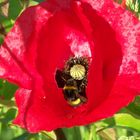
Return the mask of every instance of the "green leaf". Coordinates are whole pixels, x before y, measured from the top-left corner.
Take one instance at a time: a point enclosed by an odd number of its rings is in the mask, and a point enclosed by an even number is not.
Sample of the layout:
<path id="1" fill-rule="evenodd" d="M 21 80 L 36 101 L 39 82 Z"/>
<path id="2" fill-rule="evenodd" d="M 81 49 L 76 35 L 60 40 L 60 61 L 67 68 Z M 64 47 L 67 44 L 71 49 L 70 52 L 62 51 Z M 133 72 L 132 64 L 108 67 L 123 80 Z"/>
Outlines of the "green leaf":
<path id="1" fill-rule="evenodd" d="M 8 122 L 13 120 L 15 118 L 17 110 L 14 108 L 9 109 L 7 112 L 6 112 L 4 120 L 8 123 Z"/>
<path id="2" fill-rule="evenodd" d="M 3 42 L 3 37 L 0 36 L 0 46 Z"/>
<path id="3" fill-rule="evenodd" d="M 2 15 L 1 14 L 0 12 L 0 22 L 1 24 L 4 20 L 8 19 Z"/>
<path id="4" fill-rule="evenodd" d="M 139 119 L 140 119 L 140 96 L 137 96 L 134 101 L 135 102 L 130 103 L 126 108 L 128 112 L 129 113 L 135 117 Z"/>
<path id="5" fill-rule="evenodd" d="M 79 127 L 75 127 L 71 128 L 67 128 L 63 129 L 64 132 L 68 140 L 81 140 L 81 138 L 82 140 L 80 131 Z"/>
<path id="6" fill-rule="evenodd" d="M 2 23 L 5 29 L 6 33 L 8 33 L 12 27 L 14 23 L 14 21 L 10 19 L 5 19 Z"/>
<path id="7" fill-rule="evenodd" d="M 39 3 L 45 0 L 33 0 Z"/>
<path id="8" fill-rule="evenodd" d="M 8 100 L 12 98 L 14 94 L 17 89 L 17 86 L 13 84 L 8 82 L 8 81 L 0 79 L 0 97 L 6 100 Z"/>
<path id="9" fill-rule="evenodd" d="M 27 140 L 28 136 L 29 138 L 29 133 L 26 132 L 21 135 L 17 137 L 12 139 L 13 140 Z"/>
<path id="10" fill-rule="evenodd" d="M 79 126 L 80 132 L 80 134 L 82 138 L 82 140 L 88 140 L 90 135 L 89 127 L 85 126 L 81 126 L 80 128 Z"/>
<path id="11" fill-rule="evenodd" d="M 13 131 L 11 131 L 13 130 L 9 128 L 7 123 L 2 123 L 1 126 L 2 124 L 1 129 L 0 140 L 11 140 L 11 139 L 14 135 Z"/>
<path id="12" fill-rule="evenodd" d="M 52 140 L 56 140 L 56 133 L 55 135 L 54 131 L 49 132 L 45 131 L 43 131 L 39 133 L 39 138 L 40 136 L 43 140 L 43 138 L 49 140 L 47 139 Z"/>
<path id="13" fill-rule="evenodd" d="M 119 126 L 127 128 L 133 129 L 140 132 L 140 119 L 137 119 L 132 116 L 132 115 L 125 113 L 119 113 L 121 114 L 116 114 L 114 117 L 116 124 L 116 126 Z"/>
<path id="14" fill-rule="evenodd" d="M 112 127 L 116 125 L 115 119 L 113 117 L 105 119 L 103 121 L 101 121 L 102 125 L 104 125 L 104 127 L 107 127 L 108 128 L 108 127 Z M 105 122 L 103 123 L 103 122 Z M 104 123 L 106 123 L 104 124 Z"/>
<path id="15" fill-rule="evenodd" d="M 32 0 L 30 0 L 29 6 L 37 5 L 39 2 Z"/>
<path id="16" fill-rule="evenodd" d="M 15 118 L 17 110 L 15 108 L 11 108 L 9 109 L 5 107 L 3 107 L 1 112 L 0 113 L 0 122 L 4 123 L 8 125 L 8 123 L 12 123 L 10 122 Z"/>
<path id="17" fill-rule="evenodd" d="M 9 18 L 13 19 L 13 20 L 17 18 L 17 17 L 21 12 L 23 8 L 19 0 L 9 0 L 9 5 L 10 3 L 9 8 Z"/>

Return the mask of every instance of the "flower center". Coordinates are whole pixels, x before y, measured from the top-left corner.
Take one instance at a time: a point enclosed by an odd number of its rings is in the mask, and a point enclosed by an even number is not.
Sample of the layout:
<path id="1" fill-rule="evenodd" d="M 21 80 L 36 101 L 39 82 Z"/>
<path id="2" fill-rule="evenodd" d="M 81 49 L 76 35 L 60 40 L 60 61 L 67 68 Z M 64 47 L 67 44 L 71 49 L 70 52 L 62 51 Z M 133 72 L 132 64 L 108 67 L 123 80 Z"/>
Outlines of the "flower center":
<path id="1" fill-rule="evenodd" d="M 87 102 L 86 92 L 87 80 L 88 66 L 88 62 L 87 58 L 83 57 L 71 57 L 66 63 L 64 69 L 60 70 L 57 70 L 56 73 L 55 78 L 57 82 L 58 87 L 63 89 L 63 93 L 64 97 L 68 104 L 75 107 Z"/>
<path id="2" fill-rule="evenodd" d="M 83 65 L 77 64 L 75 65 L 74 66 L 70 68 L 70 74 L 72 78 L 78 80 L 82 80 L 84 77 L 86 73 L 85 67 Z"/>

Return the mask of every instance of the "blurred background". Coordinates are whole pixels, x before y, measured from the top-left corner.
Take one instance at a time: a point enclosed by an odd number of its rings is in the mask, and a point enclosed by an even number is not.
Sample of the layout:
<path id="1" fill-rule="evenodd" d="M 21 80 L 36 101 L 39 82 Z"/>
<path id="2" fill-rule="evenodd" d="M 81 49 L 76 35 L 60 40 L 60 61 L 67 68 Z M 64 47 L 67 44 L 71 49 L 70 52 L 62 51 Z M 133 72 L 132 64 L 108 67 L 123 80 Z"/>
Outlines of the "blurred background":
<path id="1" fill-rule="evenodd" d="M 68 140 L 140 140 L 140 98 L 139 96 L 135 98 L 135 100 L 126 107 L 122 109 L 113 116 L 113 117 L 99 121 L 91 125 L 83 126 L 79 127 L 69 128 L 62 129 L 58 131 L 46 132 L 44 131 L 39 133 L 33 134 L 28 133 L 27 131 L 17 126 L 12 124 L 12 121 L 15 117 L 17 113 L 17 109 L 15 105 L 14 98 L 14 94 L 16 90 L 18 87 L 6 81 L 7 80 L 0 79 L 0 140 L 56 140 L 56 135 L 62 134 L 64 133 L 67 139 Z M 13 25 L 15 21 L 15 20 L 22 12 L 24 10 L 28 7 L 32 5 L 35 5 L 39 3 L 44 0 L 0 0 L 0 43 L 1 45 L 3 41 L 5 36 L 9 31 Z M 131 10 L 140 20 L 140 0 L 116 0 L 116 2 L 117 2 L 123 6 L 128 10 Z M 65 139 L 60 139 L 63 140 Z"/>

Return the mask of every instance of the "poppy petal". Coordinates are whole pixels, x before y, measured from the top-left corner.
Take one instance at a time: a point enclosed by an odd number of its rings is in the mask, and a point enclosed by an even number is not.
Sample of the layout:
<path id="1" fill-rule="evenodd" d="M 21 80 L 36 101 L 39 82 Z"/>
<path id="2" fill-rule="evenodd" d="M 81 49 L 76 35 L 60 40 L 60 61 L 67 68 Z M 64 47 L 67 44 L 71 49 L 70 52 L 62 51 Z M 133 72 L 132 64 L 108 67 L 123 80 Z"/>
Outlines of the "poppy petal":
<path id="1" fill-rule="evenodd" d="M 11 59 L 8 65 L 6 60 L 2 61 L 3 67 L 6 71 L 10 68 L 13 72 L 12 75 L 16 74 L 14 79 L 10 78 L 11 74 L 3 75 L 13 81 L 17 78 L 16 82 L 22 83 L 23 82 L 14 71 L 14 70 L 19 72 L 17 73 L 22 75 L 25 73 L 33 80 L 29 83 L 25 82 L 25 86 L 21 84 L 21 89 L 18 90 L 16 94 L 16 99 L 19 110 L 19 114 L 14 122 L 26 128 L 31 132 L 37 132 L 43 130 L 51 130 L 62 127 L 69 127 L 77 125 L 84 125 L 112 115 L 122 107 L 128 104 L 140 90 L 140 69 L 139 71 L 140 59 L 139 57 L 140 53 L 140 23 L 132 14 L 113 2 L 103 0 L 99 1 L 95 0 L 71 1 L 53 0 L 49 0 L 30 8 L 21 15 L 16 22 L 15 25 L 7 37 L 0 51 L 1 51 L 5 48 L 9 50 Z M 88 102 L 78 107 L 71 107 L 66 101 L 63 96 L 62 88 L 58 88 L 55 76 L 57 69 L 63 69 L 67 60 L 73 56 L 81 57 L 85 56 L 91 58 L 88 74 L 88 83 L 86 91 Z M 17 60 L 21 63 L 15 63 L 15 69 L 12 68 L 12 64 Z M 16 43 L 11 43 L 14 39 Z M 26 77 L 22 77 L 26 82 Z"/>
<path id="2" fill-rule="evenodd" d="M 28 107 L 29 101 L 31 94 L 31 90 L 21 88 L 17 90 L 15 94 L 16 103 L 18 108 L 18 114 L 15 120 L 13 121 L 14 123 L 19 125 L 23 127 L 24 129 L 26 127 L 25 118 L 26 111 Z"/>
<path id="3" fill-rule="evenodd" d="M 114 3 L 110 1 L 106 1 L 102 0 L 100 3 L 95 0 L 91 1 L 88 1 L 93 8 L 95 8 L 110 25 L 115 32 L 116 38 L 119 43 L 122 47 L 122 55 L 123 53 L 122 63 L 120 67 L 119 73 L 116 82 L 118 84 L 114 84 L 119 87 L 121 87 L 120 86 L 125 88 L 128 87 L 128 89 L 135 89 L 136 93 L 139 93 L 140 91 L 140 84 L 139 86 L 140 80 L 140 34 L 140 23 L 138 19 L 129 11 L 126 10 L 116 3 Z"/>

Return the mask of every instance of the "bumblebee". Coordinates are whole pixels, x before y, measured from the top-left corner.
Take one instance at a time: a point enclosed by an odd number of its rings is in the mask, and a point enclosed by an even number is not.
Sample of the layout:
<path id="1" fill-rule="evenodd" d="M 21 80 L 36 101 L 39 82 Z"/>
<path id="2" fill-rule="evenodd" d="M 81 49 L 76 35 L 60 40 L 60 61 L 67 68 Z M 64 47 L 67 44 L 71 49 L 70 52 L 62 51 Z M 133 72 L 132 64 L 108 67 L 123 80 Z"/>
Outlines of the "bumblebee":
<path id="1" fill-rule="evenodd" d="M 72 106 L 78 106 L 88 101 L 87 100 L 87 99 L 85 91 L 86 90 L 87 82 L 88 65 L 88 61 L 87 58 L 81 57 L 71 57 L 66 63 L 64 69 L 62 70 L 57 70 L 56 73 L 55 78 L 57 82 L 58 87 L 63 89 L 63 92 L 65 100 Z"/>

